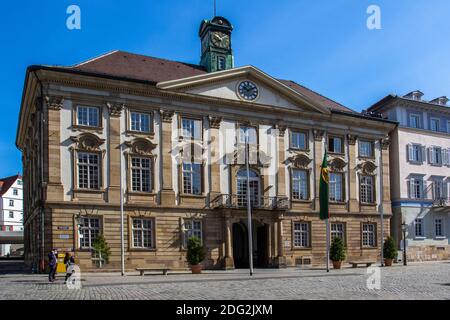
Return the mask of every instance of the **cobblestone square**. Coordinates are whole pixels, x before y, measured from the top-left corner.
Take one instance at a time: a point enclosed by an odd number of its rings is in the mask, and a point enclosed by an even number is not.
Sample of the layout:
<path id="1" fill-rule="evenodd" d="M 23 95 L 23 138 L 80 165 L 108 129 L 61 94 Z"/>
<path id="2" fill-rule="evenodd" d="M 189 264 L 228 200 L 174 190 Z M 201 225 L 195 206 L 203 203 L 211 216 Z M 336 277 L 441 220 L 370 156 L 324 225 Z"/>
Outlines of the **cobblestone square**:
<path id="1" fill-rule="evenodd" d="M 412 264 L 406 267 L 398 265 L 390 268 L 381 268 L 381 286 L 379 290 L 367 288 L 369 275 L 366 268 L 334 270 L 327 274 L 323 269 L 296 269 L 274 270 L 265 269 L 257 270 L 254 276 L 250 277 L 246 270 L 222 271 L 206 271 L 201 275 L 194 275 L 187 273 L 172 273 L 167 276 L 159 275 L 150 275 L 140 276 L 136 273 L 129 273 L 123 278 L 120 274 L 98 273 L 82 274 L 81 289 L 69 289 L 63 284 L 64 280 L 63 275 L 59 275 L 55 283 L 49 283 L 46 275 L 27 274 L 7 271 L 0 261 L 0 300 L 17 299 L 52 300 L 64 299 L 89 300 L 140 300 L 144 299 L 165 300 L 191 299 L 196 300 L 212 299 L 239 300 L 275 300 L 286 299 L 290 300 L 309 299 L 350 299 L 354 300 L 369 299 L 405 300 L 422 299 L 450 299 L 450 262 Z"/>

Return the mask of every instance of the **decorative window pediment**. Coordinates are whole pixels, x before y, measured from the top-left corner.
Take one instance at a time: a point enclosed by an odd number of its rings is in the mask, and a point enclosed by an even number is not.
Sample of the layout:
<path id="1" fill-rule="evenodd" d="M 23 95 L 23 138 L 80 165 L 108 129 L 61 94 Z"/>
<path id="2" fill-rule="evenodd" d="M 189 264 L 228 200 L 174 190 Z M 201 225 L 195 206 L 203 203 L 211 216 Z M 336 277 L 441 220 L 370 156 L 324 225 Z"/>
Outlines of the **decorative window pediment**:
<path id="1" fill-rule="evenodd" d="M 376 174 L 375 169 L 376 171 L 377 167 L 372 161 L 365 161 L 364 163 L 358 164 L 357 169 L 361 171 L 362 174 L 367 175 L 372 175 Z"/>
<path id="2" fill-rule="evenodd" d="M 152 152 L 156 147 L 157 145 L 152 143 L 152 142 L 144 138 L 137 138 L 132 141 L 126 142 L 125 141 L 125 145 L 130 148 L 132 154 L 138 155 L 149 156 L 153 156 Z"/>
<path id="3" fill-rule="evenodd" d="M 293 167 L 296 168 L 303 169 L 307 168 L 310 163 L 311 163 L 312 159 L 311 159 L 306 155 L 302 154 L 298 154 L 298 155 L 293 156 L 288 159 L 292 164 Z"/>
<path id="4" fill-rule="evenodd" d="M 80 150 L 87 151 L 100 151 L 100 147 L 104 142 L 105 140 L 100 138 L 97 136 L 93 134 L 89 133 L 83 133 L 77 136 L 72 136 L 70 139 L 76 143 L 76 148 Z"/>
<path id="5" fill-rule="evenodd" d="M 334 158 L 330 161 L 329 161 L 328 165 L 332 170 L 333 171 L 338 172 L 342 172 L 347 165 L 347 163 L 341 158 L 338 157 Z"/>

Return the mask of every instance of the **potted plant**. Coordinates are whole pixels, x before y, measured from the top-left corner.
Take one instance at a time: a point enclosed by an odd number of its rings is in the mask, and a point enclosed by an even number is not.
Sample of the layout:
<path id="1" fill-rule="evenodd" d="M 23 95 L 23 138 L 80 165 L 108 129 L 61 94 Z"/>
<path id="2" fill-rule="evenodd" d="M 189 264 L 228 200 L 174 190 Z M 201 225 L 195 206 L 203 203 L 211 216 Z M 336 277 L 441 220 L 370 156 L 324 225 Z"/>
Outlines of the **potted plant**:
<path id="1" fill-rule="evenodd" d="M 200 263 L 205 259 L 205 255 L 203 247 L 202 247 L 200 239 L 196 237 L 191 237 L 188 239 L 187 250 L 187 254 L 186 259 L 190 266 L 193 274 L 200 274 L 202 270 L 202 266 Z"/>
<path id="2" fill-rule="evenodd" d="M 330 260 L 332 261 L 334 269 L 341 269 L 342 261 L 346 260 L 346 254 L 344 244 L 342 239 L 338 237 L 335 237 L 332 242 L 330 249 Z"/>
<path id="3" fill-rule="evenodd" d="M 392 266 L 392 264 L 393 260 L 397 259 L 398 253 L 393 237 L 389 237 L 385 240 L 383 248 L 383 253 L 385 266 Z"/>

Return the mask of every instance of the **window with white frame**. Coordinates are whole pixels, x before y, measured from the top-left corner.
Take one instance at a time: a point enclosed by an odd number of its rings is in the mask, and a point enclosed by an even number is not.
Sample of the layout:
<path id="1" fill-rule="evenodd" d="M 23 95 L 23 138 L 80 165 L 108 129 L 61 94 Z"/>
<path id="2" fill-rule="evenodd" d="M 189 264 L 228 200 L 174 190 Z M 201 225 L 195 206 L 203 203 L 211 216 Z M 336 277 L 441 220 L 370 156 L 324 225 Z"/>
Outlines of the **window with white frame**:
<path id="1" fill-rule="evenodd" d="M 344 184 L 343 173 L 336 173 L 334 172 L 329 174 L 329 199 L 330 201 L 339 202 L 343 202 L 344 200 L 344 190 L 343 192 Z"/>
<path id="2" fill-rule="evenodd" d="M 441 218 L 436 218 L 434 222 L 435 230 L 435 236 L 438 237 L 444 237 L 443 219 Z"/>
<path id="3" fill-rule="evenodd" d="M 331 223 L 331 240 L 333 240 L 335 238 L 340 238 L 345 244 L 345 224 L 343 223 Z"/>
<path id="4" fill-rule="evenodd" d="M 18 189 L 14 188 L 13 191 L 13 195 L 17 196 L 18 194 Z"/>
<path id="5" fill-rule="evenodd" d="M 424 237 L 424 232 L 423 219 L 419 218 L 417 219 L 415 219 L 415 237 L 422 238 Z"/>
<path id="6" fill-rule="evenodd" d="M 363 230 L 362 231 L 362 246 L 365 247 L 376 247 L 376 225 L 372 223 L 363 223 L 362 226 Z"/>
<path id="7" fill-rule="evenodd" d="M 359 143 L 359 156 L 362 157 L 372 157 L 374 156 L 373 143 L 374 142 L 364 140 L 360 140 Z"/>
<path id="8" fill-rule="evenodd" d="M 150 114 L 137 112 L 132 111 L 131 113 L 130 111 L 130 127 L 131 131 L 141 132 L 146 133 L 150 133 L 151 129 L 151 118 Z"/>
<path id="9" fill-rule="evenodd" d="M 77 125 L 94 127 L 98 127 L 100 122 L 99 121 L 99 108 L 97 107 L 83 106 L 77 106 Z"/>
<path id="10" fill-rule="evenodd" d="M 202 163 L 189 163 L 183 162 L 182 166 L 183 186 L 183 193 L 188 194 L 200 195 L 202 192 Z"/>
<path id="11" fill-rule="evenodd" d="M 422 199 L 423 197 L 423 188 L 424 182 L 422 177 L 411 177 L 409 182 L 410 196 L 411 199 Z"/>
<path id="12" fill-rule="evenodd" d="M 307 144 L 307 135 L 305 132 L 291 131 L 290 138 L 290 146 L 292 149 L 301 150 L 306 150 L 308 149 Z"/>
<path id="13" fill-rule="evenodd" d="M 78 179 L 78 187 L 81 189 L 99 189 L 100 185 L 100 158 L 99 154 L 95 153 L 79 152 L 77 155 Z"/>
<path id="14" fill-rule="evenodd" d="M 182 134 L 184 139 L 197 140 L 201 140 L 202 138 L 202 122 L 201 120 L 186 118 L 182 118 Z"/>
<path id="15" fill-rule="evenodd" d="M 307 200 L 309 199 L 308 186 L 309 181 L 308 177 L 309 175 L 307 170 L 293 169 L 292 172 L 292 196 L 294 200 Z"/>
<path id="16" fill-rule="evenodd" d="M 408 147 L 408 159 L 407 159 L 409 162 L 420 163 L 424 161 L 425 160 L 424 157 L 425 157 L 424 153 L 425 147 L 419 144 L 409 144 Z"/>
<path id="17" fill-rule="evenodd" d="M 421 115 L 419 114 L 410 114 L 409 119 L 409 127 L 414 128 L 421 128 Z"/>
<path id="18" fill-rule="evenodd" d="M 344 153 L 343 150 L 343 141 L 342 137 L 340 137 L 330 136 L 328 139 L 328 151 L 332 153 Z"/>
<path id="19" fill-rule="evenodd" d="M 443 159 L 442 148 L 440 147 L 434 146 L 429 148 L 429 160 L 430 164 L 435 165 L 442 165 L 443 163 Z"/>
<path id="20" fill-rule="evenodd" d="M 310 223 L 308 222 L 294 222 L 294 231 L 293 229 L 294 237 L 294 247 L 299 248 L 309 248 L 310 246 Z"/>
<path id="21" fill-rule="evenodd" d="M 133 192 L 151 192 L 152 188 L 152 183 L 151 179 L 152 173 L 152 162 L 150 158 L 132 157 L 131 160 L 131 186 Z"/>
<path id="22" fill-rule="evenodd" d="M 150 249 L 154 249 L 154 223 L 153 219 L 133 218 L 132 221 L 132 228 L 133 248 Z"/>
<path id="23" fill-rule="evenodd" d="M 14 200 L 9 200 L 9 205 L 10 207 L 14 207 Z"/>
<path id="24" fill-rule="evenodd" d="M 15 212 L 11 211 L 9 213 L 9 218 L 13 219 L 14 217 L 14 213 Z"/>
<path id="25" fill-rule="evenodd" d="M 198 238 L 202 243 L 203 241 L 202 220 L 190 219 L 188 220 L 184 220 L 183 229 L 183 244 L 184 248 L 187 248 L 188 240 L 189 238 L 194 237 Z"/>
<path id="26" fill-rule="evenodd" d="M 374 203 L 374 177 L 372 176 L 361 175 L 360 180 L 360 199 L 361 203 L 371 204 Z"/>
<path id="27" fill-rule="evenodd" d="M 440 120 L 441 119 L 437 118 L 432 117 L 431 119 L 430 117 L 430 130 L 438 132 L 440 131 Z"/>
<path id="28" fill-rule="evenodd" d="M 92 248 L 92 245 L 94 241 L 100 233 L 100 219 L 95 217 L 82 217 L 81 219 L 80 232 L 80 246 L 83 250 L 84 249 Z"/>
<path id="29" fill-rule="evenodd" d="M 443 179 L 436 179 L 438 178 L 434 179 L 432 183 L 433 185 L 432 189 L 433 191 L 433 200 L 439 200 L 445 198 L 446 198 L 445 191 L 445 185 Z"/>
<path id="30" fill-rule="evenodd" d="M 249 190 L 250 196 L 250 202 L 253 207 L 258 207 L 260 203 L 260 196 L 259 198 L 260 190 L 260 179 L 259 175 L 255 170 L 250 169 L 247 175 L 247 169 L 243 168 L 237 172 L 236 182 L 237 196 L 237 205 L 240 207 L 246 207 L 248 203 L 248 187 L 251 189 Z"/>

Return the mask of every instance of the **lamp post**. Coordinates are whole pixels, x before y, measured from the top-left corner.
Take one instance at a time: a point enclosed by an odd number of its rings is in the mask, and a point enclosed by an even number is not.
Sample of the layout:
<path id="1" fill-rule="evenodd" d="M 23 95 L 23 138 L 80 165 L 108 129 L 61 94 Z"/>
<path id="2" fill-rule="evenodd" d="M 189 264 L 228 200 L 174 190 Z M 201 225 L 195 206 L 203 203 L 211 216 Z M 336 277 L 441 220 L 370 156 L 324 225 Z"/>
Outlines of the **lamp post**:
<path id="1" fill-rule="evenodd" d="M 403 265 L 406 266 L 407 266 L 407 262 L 406 241 L 406 233 L 408 229 L 408 223 L 407 225 L 404 221 L 401 226 L 402 227 L 403 237 Z"/>

